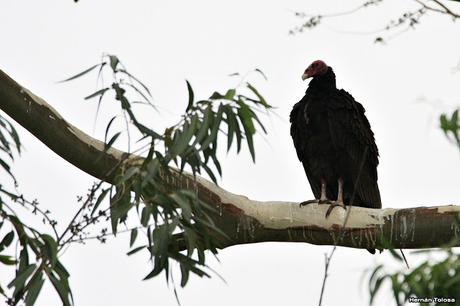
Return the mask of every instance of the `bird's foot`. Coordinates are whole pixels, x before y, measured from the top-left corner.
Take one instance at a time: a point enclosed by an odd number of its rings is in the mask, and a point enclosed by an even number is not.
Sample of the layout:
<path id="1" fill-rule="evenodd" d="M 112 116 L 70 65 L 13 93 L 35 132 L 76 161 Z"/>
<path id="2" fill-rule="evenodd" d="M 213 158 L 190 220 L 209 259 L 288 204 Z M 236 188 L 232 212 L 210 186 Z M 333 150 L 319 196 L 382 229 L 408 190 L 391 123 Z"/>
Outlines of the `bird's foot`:
<path id="1" fill-rule="evenodd" d="M 302 202 L 299 205 L 300 207 L 305 206 L 309 204 L 331 204 L 331 205 L 335 203 L 336 202 L 326 199 L 313 199 L 315 200 L 310 200 Z"/>
<path id="2" fill-rule="evenodd" d="M 345 204 L 342 202 L 334 201 L 329 204 L 331 204 L 326 213 L 325 218 L 328 218 L 331 213 L 335 207 L 341 207 L 346 210 Z"/>
<path id="3" fill-rule="evenodd" d="M 335 201 L 332 201 L 328 199 L 320 199 L 318 202 L 318 204 L 327 204 L 331 205 L 335 203 Z"/>

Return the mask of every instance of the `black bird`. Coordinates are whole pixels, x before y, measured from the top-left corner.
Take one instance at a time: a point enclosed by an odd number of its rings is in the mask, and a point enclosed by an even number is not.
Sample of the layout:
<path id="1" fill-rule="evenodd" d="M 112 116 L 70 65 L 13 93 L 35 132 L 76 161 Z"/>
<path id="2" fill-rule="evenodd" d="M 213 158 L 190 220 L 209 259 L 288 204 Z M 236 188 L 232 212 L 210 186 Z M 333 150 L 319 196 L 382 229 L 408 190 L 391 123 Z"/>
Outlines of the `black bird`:
<path id="1" fill-rule="evenodd" d="M 382 208 L 377 179 L 378 151 L 370 125 L 366 117 L 364 108 L 349 93 L 342 89 L 337 89 L 335 75 L 331 67 L 327 66 L 322 60 L 316 60 L 307 68 L 302 76 L 303 80 L 312 78 L 305 95 L 293 108 L 290 115 L 291 133 L 298 157 L 302 164 L 314 195 L 316 199 L 300 203 L 304 205 L 312 203 L 324 204 L 332 204 L 326 215 L 326 218 L 334 207 L 349 205 L 373 208 Z"/>

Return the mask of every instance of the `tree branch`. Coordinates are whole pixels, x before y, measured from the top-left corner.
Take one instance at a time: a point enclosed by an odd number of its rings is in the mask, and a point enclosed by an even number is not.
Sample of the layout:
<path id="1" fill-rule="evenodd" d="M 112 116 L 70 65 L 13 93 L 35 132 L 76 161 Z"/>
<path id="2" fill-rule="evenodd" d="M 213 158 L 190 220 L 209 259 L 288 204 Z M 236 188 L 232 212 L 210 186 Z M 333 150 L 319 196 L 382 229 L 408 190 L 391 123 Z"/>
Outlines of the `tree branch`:
<path id="1" fill-rule="evenodd" d="M 241 244 L 272 241 L 287 242 L 305 242 L 320 245 L 334 245 L 358 248 L 376 249 L 393 248 L 420 248 L 441 247 L 456 238 L 460 231 L 459 225 L 456 220 L 460 212 L 460 206 L 421 207 L 402 209 L 370 209 L 358 207 L 352 207 L 345 227 L 342 226 L 347 214 L 343 209 L 335 209 L 326 220 L 325 215 L 329 205 L 320 205 L 312 204 L 300 208 L 298 203 L 277 201 L 262 202 L 249 199 L 243 196 L 233 194 L 200 177 L 195 180 L 191 174 L 174 172 L 173 176 L 165 178 L 173 186 L 197 191 L 200 198 L 216 208 L 216 213 L 211 214 L 216 226 L 226 233 L 228 238 L 220 241 L 220 248 Z M 17 83 L 0 69 L 0 108 L 35 136 L 57 154 L 83 171 L 106 182 L 113 183 L 113 175 L 119 165 L 126 162 L 137 162 L 141 158 L 112 148 L 104 152 L 104 143 L 91 137 L 67 122 L 45 101 Z M 456 240 L 453 246 L 460 246 L 460 240 Z"/>
<path id="2" fill-rule="evenodd" d="M 460 15 L 456 13 L 451 10 L 445 5 L 440 1 L 436 0 L 430 0 L 432 1 L 440 7 L 440 8 L 433 7 L 426 4 L 424 1 L 420 0 L 414 0 L 418 3 L 424 8 L 430 11 L 436 12 L 452 16 L 455 19 L 460 18 Z"/>

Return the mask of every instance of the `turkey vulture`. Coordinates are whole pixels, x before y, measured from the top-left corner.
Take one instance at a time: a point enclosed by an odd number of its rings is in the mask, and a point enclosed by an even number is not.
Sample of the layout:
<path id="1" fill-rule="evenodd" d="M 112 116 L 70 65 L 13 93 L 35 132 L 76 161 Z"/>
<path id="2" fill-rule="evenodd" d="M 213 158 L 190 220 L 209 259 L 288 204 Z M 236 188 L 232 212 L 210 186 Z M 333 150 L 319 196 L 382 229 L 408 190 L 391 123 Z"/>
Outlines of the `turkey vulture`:
<path id="1" fill-rule="evenodd" d="M 349 205 L 373 208 L 381 208 L 381 200 L 377 180 L 378 151 L 370 125 L 366 117 L 364 108 L 349 93 L 342 89 L 337 89 L 335 75 L 331 67 L 327 66 L 323 61 L 316 60 L 307 68 L 302 76 L 302 80 L 312 78 L 305 95 L 293 108 L 290 115 L 291 133 L 298 158 L 302 163 L 313 193 L 316 199 L 300 203 L 304 205 L 312 203 L 324 204 L 332 204 L 327 213 L 326 218 L 334 207 Z"/>

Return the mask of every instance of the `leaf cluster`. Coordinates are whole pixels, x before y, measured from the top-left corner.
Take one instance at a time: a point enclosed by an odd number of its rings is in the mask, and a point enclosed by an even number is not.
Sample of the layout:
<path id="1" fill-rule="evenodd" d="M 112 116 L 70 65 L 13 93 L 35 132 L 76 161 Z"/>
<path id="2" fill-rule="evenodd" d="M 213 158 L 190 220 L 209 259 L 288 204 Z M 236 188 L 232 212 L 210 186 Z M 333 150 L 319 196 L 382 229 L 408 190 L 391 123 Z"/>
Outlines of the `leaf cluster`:
<path id="1" fill-rule="evenodd" d="M 441 114 L 439 118 L 440 126 L 441 129 L 444 133 L 448 139 L 448 140 L 457 145 L 457 146 L 460 150 L 460 128 L 459 113 L 458 115 L 459 110 L 455 110 L 450 116 L 447 114 Z"/>
<path id="2" fill-rule="evenodd" d="M 103 55 L 101 62 L 65 80 L 70 82 L 96 70 L 101 81 L 109 73 L 110 84 L 86 96 L 84 100 L 97 100 L 96 117 L 103 100 L 110 93 L 119 106 L 120 114 L 111 118 L 107 124 L 105 132 L 105 150 L 109 150 L 123 133 L 112 133 L 113 123 L 119 118 L 123 118 L 127 127 L 128 141 L 133 128 L 140 137 L 137 151 L 143 158 L 128 158 L 114 170 L 115 184 L 108 186 L 101 181 L 90 188 L 85 200 L 78 198 L 79 208 L 72 219 L 62 232 L 58 233 L 57 222 L 51 218 L 49 210 L 43 211 L 36 201 L 29 201 L 16 192 L 8 191 L 0 185 L 0 264 L 15 269 L 15 277 L 5 284 L 0 283 L 0 293 L 10 306 L 22 302 L 26 305 L 34 305 L 46 279 L 52 284 L 64 305 L 72 305 L 73 301 L 69 281 L 69 274 L 59 259 L 60 252 L 69 244 L 95 238 L 104 243 L 107 236 L 130 231 L 129 256 L 144 250 L 152 262 L 152 268 L 143 279 L 149 279 L 164 272 L 168 282 L 171 278 L 171 261 L 178 262 L 181 273 L 181 286 L 187 285 L 190 273 L 209 278 L 211 269 L 206 266 L 206 250 L 215 255 L 221 242 L 228 238 L 214 223 L 213 215 L 219 214 L 215 206 L 205 202 L 199 196 L 194 177 L 199 174 L 207 174 L 217 185 L 217 177 L 222 175 L 222 168 L 219 161 L 219 138 L 226 137 L 225 147 L 228 153 L 233 146 L 238 154 L 245 146 L 255 162 L 254 136 L 258 131 L 267 132 L 257 113 L 267 112 L 272 108 L 255 87 L 247 81 L 222 93 L 216 91 L 208 99 L 196 100 L 192 85 L 187 81 L 188 100 L 183 114 L 178 123 L 161 131 L 155 131 L 139 120 L 133 105 L 140 103 L 155 107 L 151 101 L 152 96 L 146 85 L 128 71 L 116 55 Z M 16 183 L 9 164 L 13 159 L 15 150 L 20 154 L 21 144 L 17 132 L 7 120 L 0 116 L 0 153 L 4 153 L 7 159 L 0 155 L 0 170 L 6 171 Z M 42 217 L 42 223 L 48 226 L 51 233 L 26 225 L 15 211 L 21 206 L 34 215 Z M 90 236 L 95 224 L 109 223 L 110 231 L 104 226 L 97 236 Z M 191 170 L 192 176 L 184 175 L 183 170 Z M 185 178 L 194 185 L 184 184 Z M 127 226 L 137 222 L 138 226 Z"/>
<path id="3" fill-rule="evenodd" d="M 445 259 L 439 260 L 432 260 L 428 259 L 424 261 L 419 265 L 407 271 L 397 271 L 393 273 L 386 272 L 383 265 L 379 265 L 372 269 L 370 275 L 368 284 L 370 297 L 370 304 L 372 305 L 378 292 L 382 289 L 381 285 L 387 282 L 390 283 L 395 302 L 399 305 L 403 305 L 408 301 L 410 297 L 441 297 L 452 298 L 460 302 L 460 255 L 453 250 L 450 246 L 458 244 L 457 238 L 444 249 L 436 252 L 443 255 Z M 441 130 L 445 133 L 446 137 L 460 149 L 460 124 L 457 109 L 451 115 L 445 114 L 441 114 L 439 118 L 440 126 Z M 403 258 L 397 254 L 394 250 L 390 249 L 390 252 L 397 261 L 403 262 Z M 420 250 L 412 253 L 421 254 L 427 254 L 431 252 L 430 250 Z M 455 230 L 458 230 L 460 219 L 451 227 Z"/>
<path id="4" fill-rule="evenodd" d="M 11 295 L 0 285 L 0 292 L 5 298 L 8 305 L 17 305 L 21 300 L 26 305 L 33 305 L 37 298 L 41 290 L 46 278 L 50 281 L 62 301 L 63 305 L 73 305 L 72 294 L 70 289 L 68 280 L 69 274 L 58 258 L 58 244 L 57 239 L 32 227 L 26 225 L 15 215 L 13 210 L 0 197 L 0 230 L 6 232 L 0 242 L 0 261 L 3 265 L 15 267 L 15 277 L 7 284 L 7 288 L 12 290 Z M 16 203 L 24 204 L 25 200 L 1 189 L 0 194 L 6 195 Z M 14 241 L 16 241 L 16 248 L 20 248 L 19 254 L 13 255 L 6 255 L 9 253 Z"/>
<path id="5" fill-rule="evenodd" d="M 117 57 L 113 55 L 105 55 L 102 62 L 66 80 L 74 80 L 98 68 L 100 75 L 108 71 L 111 75 L 112 85 L 104 87 L 89 95 L 85 99 L 98 98 L 98 109 L 104 95 L 110 92 L 114 93 L 115 100 L 119 102 L 121 116 L 114 116 L 106 126 L 106 151 L 110 148 L 121 134 L 121 131 L 108 138 L 110 128 L 117 117 L 126 118 L 126 123 L 141 135 L 140 139 L 144 144 L 136 151 L 144 155 L 142 159 L 129 159 L 117 168 L 115 184 L 105 189 L 101 189 L 92 213 L 93 215 L 105 198 L 109 198 L 109 208 L 112 233 L 117 234 L 120 224 L 127 225 L 129 215 L 136 214 L 140 226 L 131 229 L 129 256 L 146 249 L 153 265 L 152 270 L 146 275 L 145 280 L 164 272 L 168 282 L 171 275 L 171 260 L 178 262 L 182 274 L 181 285 L 185 287 L 190 273 L 209 277 L 206 267 L 206 249 L 216 254 L 220 242 L 228 238 L 215 226 L 212 215 L 217 213 L 216 208 L 200 199 L 196 188 L 184 185 L 184 170 L 190 170 L 194 177 L 198 174 L 207 174 L 217 185 L 217 177 L 222 175 L 222 168 L 219 161 L 219 151 L 220 137 L 225 136 L 227 153 L 236 143 L 237 154 L 246 145 L 254 162 L 255 160 L 254 136 L 258 130 L 267 133 L 256 112 L 267 112 L 272 108 L 254 86 L 248 82 L 220 93 L 216 91 L 207 99 L 197 100 L 190 82 L 186 82 L 188 98 L 184 113 L 178 123 L 165 128 L 162 132 L 153 130 L 141 122 L 132 107 L 135 102 L 127 90 L 131 89 L 140 98 L 142 103 L 150 104 L 151 94 L 146 86 L 126 70 Z M 144 242 L 139 244 L 138 239 L 139 233 L 144 234 Z"/>
<path id="6" fill-rule="evenodd" d="M 3 285 L 0 279 L 0 293 L 9 305 L 34 305 L 46 279 L 52 284 L 64 305 L 72 305 L 73 301 L 69 281 L 69 274 L 59 259 L 60 252 L 69 244 L 95 238 L 104 243 L 107 236 L 130 231 L 129 256 L 144 250 L 150 259 L 153 267 L 143 279 L 149 279 L 164 272 L 168 282 L 172 276 L 171 261 L 177 262 L 181 272 L 181 286 L 186 286 L 190 273 L 208 277 L 211 270 L 206 264 L 207 250 L 216 255 L 221 242 L 228 238 L 214 223 L 213 215 L 219 214 L 215 206 L 200 199 L 194 176 L 205 174 L 215 183 L 222 172 L 219 157 L 221 138 L 225 138 L 224 152 L 236 147 L 237 154 L 246 146 L 254 162 L 255 152 L 254 136 L 258 131 L 267 132 L 259 117 L 259 113 L 267 113 L 272 108 L 250 82 L 242 82 L 234 88 L 230 88 L 221 93 L 216 91 L 209 98 L 197 100 L 190 82 L 186 82 L 188 98 L 183 115 L 177 123 L 160 131 L 155 131 L 139 120 L 133 105 L 141 103 L 155 107 L 151 101 L 152 96 L 146 85 L 128 71 L 116 55 L 104 55 L 101 62 L 65 80 L 70 82 L 96 70 L 101 81 L 109 73 L 111 83 L 86 96 L 84 100 L 97 100 L 96 117 L 103 100 L 110 94 L 119 106 L 120 114 L 111 118 L 107 124 L 105 132 L 105 150 L 109 150 L 123 133 L 112 133 L 113 123 L 119 118 L 124 118 L 129 139 L 133 128 L 140 137 L 136 151 L 142 158 L 128 158 L 115 169 L 115 183 L 109 186 L 101 181 L 90 188 L 85 201 L 79 196 L 79 209 L 66 227 L 58 234 L 57 222 L 50 217 L 50 212 L 42 210 L 36 201 L 29 201 L 17 192 L 8 191 L 0 185 L 0 264 L 14 269 L 15 277 Z M 14 151 L 20 153 L 21 145 L 17 132 L 7 120 L 0 116 L 0 151 L 6 158 L 0 155 L 0 170 L 6 171 L 16 183 L 9 164 L 14 158 Z M 48 226 L 50 233 L 27 225 L 16 211 L 21 206 L 34 215 L 42 218 L 42 223 Z M 103 224 L 109 222 L 110 232 L 106 226 L 95 236 L 90 236 L 95 224 Z M 184 170 L 192 171 L 192 176 L 184 174 Z M 127 226 L 137 222 L 138 226 Z"/>
<path id="7" fill-rule="evenodd" d="M 6 284 L 2 283 L 5 279 L 0 280 L 0 292 L 8 305 L 16 305 L 22 301 L 26 305 L 33 305 L 37 298 L 46 279 L 50 281 L 61 299 L 63 305 L 72 305 L 72 295 L 68 281 L 69 274 L 58 259 L 58 238 L 56 230 L 56 221 L 51 219 L 49 211 L 42 211 L 39 207 L 37 201 L 29 201 L 15 191 L 8 190 L 0 183 L 0 264 L 6 267 L 14 268 L 15 277 Z M 13 125 L 0 115 L 0 154 L 0 170 L 6 171 L 16 187 L 17 181 L 10 169 L 10 162 L 14 161 L 15 153 L 20 154 L 22 145 L 18 134 Z M 42 222 L 50 227 L 55 235 L 54 237 L 24 223 L 15 212 L 19 206 L 26 208 L 34 215 L 42 216 Z M 11 256 L 14 245 L 16 249 Z"/>
<path id="8" fill-rule="evenodd" d="M 456 237 L 442 249 L 434 250 L 429 249 L 413 251 L 412 254 L 417 255 L 429 255 L 433 253 L 443 256 L 443 259 L 432 259 L 428 258 L 417 266 L 409 268 L 405 257 L 398 254 L 387 240 L 383 242 L 385 249 L 388 249 L 393 259 L 397 262 L 406 264 L 408 268 L 399 270 L 395 272 L 388 272 L 383 264 L 378 265 L 369 271 L 369 280 L 368 284 L 370 300 L 368 304 L 372 305 L 375 300 L 376 296 L 382 290 L 382 286 L 385 282 L 390 284 L 395 302 L 398 306 L 406 304 L 410 298 L 448 298 L 460 301 L 460 254 L 453 251 L 452 246 L 458 245 L 458 237 Z M 458 217 L 452 225 L 452 229 L 458 231 L 460 224 L 460 220 Z M 429 305 L 424 302 L 419 305 Z"/>
<path id="9" fill-rule="evenodd" d="M 14 154 L 15 150 L 19 155 L 21 152 L 21 145 L 19 137 L 13 125 L 5 118 L 0 115 L 0 172 L 4 171 L 15 180 L 14 176 L 11 171 L 9 163 L 14 161 Z"/>
<path id="10" fill-rule="evenodd" d="M 381 291 L 382 285 L 386 282 L 390 283 L 395 302 L 398 306 L 403 305 L 408 301 L 410 297 L 438 297 L 453 298 L 458 301 L 460 298 L 460 259 L 458 254 L 450 249 L 445 251 L 446 257 L 442 260 L 437 261 L 433 260 L 426 260 L 419 265 L 407 271 L 398 271 L 394 273 L 390 273 L 386 272 L 383 265 L 376 266 L 371 272 L 369 282 L 370 305 L 372 305 L 378 292 Z"/>

